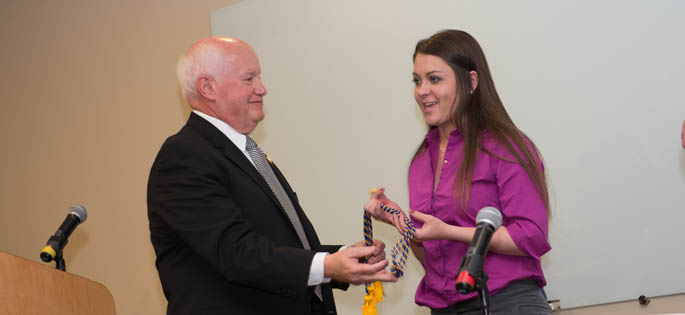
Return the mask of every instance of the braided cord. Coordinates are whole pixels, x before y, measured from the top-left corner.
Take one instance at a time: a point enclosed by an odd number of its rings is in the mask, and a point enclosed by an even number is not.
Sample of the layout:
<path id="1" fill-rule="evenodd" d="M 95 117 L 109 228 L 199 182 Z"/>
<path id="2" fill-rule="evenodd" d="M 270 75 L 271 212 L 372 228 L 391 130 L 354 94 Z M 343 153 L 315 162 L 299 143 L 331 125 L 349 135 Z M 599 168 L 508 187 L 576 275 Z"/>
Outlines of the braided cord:
<path id="1" fill-rule="evenodd" d="M 401 239 L 395 245 L 391 251 L 392 262 L 391 273 L 397 278 L 403 277 L 404 272 L 404 267 L 406 263 L 410 246 L 410 241 L 414 239 L 415 235 L 415 227 L 408 217 L 404 216 L 405 229 Z M 382 300 L 383 295 L 383 288 L 381 282 L 377 281 L 365 285 L 366 296 L 364 298 L 364 304 L 362 307 L 362 315 L 377 315 L 377 309 L 376 304 Z M 364 224 L 363 228 L 365 245 L 369 246 L 373 246 L 373 228 L 371 215 L 365 211 L 363 218 Z M 398 210 L 383 204 L 381 210 L 398 216 L 402 213 Z M 368 263 L 368 257 L 364 257 L 363 261 Z"/>
<path id="2" fill-rule="evenodd" d="M 401 239 L 395 244 L 391 251 L 392 263 L 391 272 L 395 277 L 399 278 L 403 276 L 405 266 L 410 248 L 410 241 L 414 239 L 415 235 L 415 228 L 413 224 L 406 215 L 404 217 L 405 229 Z M 400 215 L 401 212 L 397 209 L 391 208 L 386 205 L 381 205 L 380 209 L 393 215 Z"/>
<path id="3" fill-rule="evenodd" d="M 373 246 L 373 229 L 372 220 L 370 214 L 364 211 L 363 222 L 364 222 L 363 227 L 363 231 L 365 243 L 366 246 Z M 365 291 L 368 296 L 369 293 L 369 288 L 374 284 L 370 283 L 365 283 Z M 361 259 L 364 263 L 368 263 L 368 256 Z"/>

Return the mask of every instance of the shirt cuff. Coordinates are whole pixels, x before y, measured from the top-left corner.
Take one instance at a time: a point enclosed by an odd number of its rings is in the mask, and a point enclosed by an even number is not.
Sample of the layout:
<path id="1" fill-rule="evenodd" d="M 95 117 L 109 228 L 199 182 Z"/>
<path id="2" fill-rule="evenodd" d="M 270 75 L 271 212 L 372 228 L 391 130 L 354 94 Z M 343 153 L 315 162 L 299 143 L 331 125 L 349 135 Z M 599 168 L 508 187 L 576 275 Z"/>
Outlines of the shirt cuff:
<path id="1" fill-rule="evenodd" d="M 310 269 L 310 273 L 308 281 L 308 286 L 313 286 L 324 283 L 329 283 L 332 279 L 324 277 L 324 264 L 325 256 L 329 253 L 323 252 L 317 252 L 313 258 L 312 263 Z"/>

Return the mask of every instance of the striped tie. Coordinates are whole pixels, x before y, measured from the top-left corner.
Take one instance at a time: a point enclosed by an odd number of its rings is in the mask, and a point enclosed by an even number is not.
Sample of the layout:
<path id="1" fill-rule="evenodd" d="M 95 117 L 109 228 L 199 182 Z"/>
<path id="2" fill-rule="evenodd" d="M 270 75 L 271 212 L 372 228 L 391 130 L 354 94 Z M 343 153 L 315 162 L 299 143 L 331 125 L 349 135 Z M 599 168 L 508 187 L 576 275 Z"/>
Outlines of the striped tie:
<path id="1" fill-rule="evenodd" d="M 304 248 L 309 250 L 311 248 L 307 238 L 304 232 L 304 229 L 297 215 L 294 205 L 286 193 L 283 187 L 275 175 L 272 169 L 268 163 L 265 155 L 252 138 L 246 135 L 246 148 L 257 170 L 263 177 L 281 205 L 284 209 L 300 240 Z M 315 294 L 322 300 L 321 289 L 320 285 L 315 285 Z"/>

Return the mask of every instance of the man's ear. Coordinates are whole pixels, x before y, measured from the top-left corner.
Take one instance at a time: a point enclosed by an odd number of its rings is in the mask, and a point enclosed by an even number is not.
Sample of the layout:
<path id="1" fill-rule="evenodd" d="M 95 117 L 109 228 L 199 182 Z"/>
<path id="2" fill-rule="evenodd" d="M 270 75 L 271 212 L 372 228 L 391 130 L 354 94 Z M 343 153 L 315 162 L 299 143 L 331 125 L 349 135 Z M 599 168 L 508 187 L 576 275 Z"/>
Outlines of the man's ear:
<path id="1" fill-rule="evenodd" d="M 471 80 L 471 82 L 472 92 L 476 90 L 478 86 L 479 81 L 478 74 L 477 72 L 472 70 L 469 73 Z"/>
<path id="2" fill-rule="evenodd" d="M 212 101 L 216 100 L 218 88 L 217 90 L 217 83 L 212 77 L 206 76 L 200 76 L 196 81 L 196 89 L 199 95 L 207 99 Z"/>

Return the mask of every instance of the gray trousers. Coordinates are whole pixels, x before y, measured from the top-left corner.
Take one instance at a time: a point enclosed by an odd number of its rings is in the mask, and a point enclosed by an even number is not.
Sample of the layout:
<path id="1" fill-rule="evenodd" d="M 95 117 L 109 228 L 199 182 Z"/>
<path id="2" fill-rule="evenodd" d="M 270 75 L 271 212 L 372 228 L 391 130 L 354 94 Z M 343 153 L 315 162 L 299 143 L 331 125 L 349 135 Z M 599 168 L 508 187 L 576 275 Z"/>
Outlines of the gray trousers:
<path id="1" fill-rule="evenodd" d="M 529 280 L 525 280 L 512 283 L 495 295 L 491 297 L 490 314 L 495 315 L 552 315 L 551 309 L 543 295 L 542 290 L 535 281 Z M 447 308 L 435 309 L 431 309 L 431 315 L 443 314 L 452 315 L 482 315 L 480 302 L 478 298 L 461 302 Z"/>

